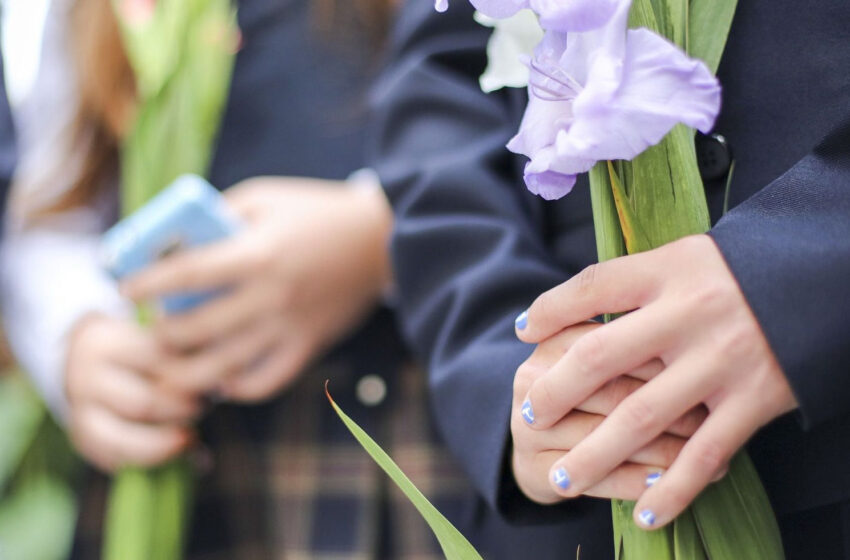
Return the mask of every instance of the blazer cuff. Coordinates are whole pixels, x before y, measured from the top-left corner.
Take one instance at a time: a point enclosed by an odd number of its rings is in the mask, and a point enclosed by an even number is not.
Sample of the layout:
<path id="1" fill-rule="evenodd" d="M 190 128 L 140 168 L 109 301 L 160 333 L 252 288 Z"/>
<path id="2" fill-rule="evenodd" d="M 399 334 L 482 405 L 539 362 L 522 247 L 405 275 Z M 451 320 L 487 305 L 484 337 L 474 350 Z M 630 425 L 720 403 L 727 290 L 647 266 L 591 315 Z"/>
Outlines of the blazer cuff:
<path id="1" fill-rule="evenodd" d="M 785 374 L 798 401 L 803 428 L 808 429 L 850 413 L 850 347 L 847 340 L 850 324 L 850 197 L 847 190 L 850 173 L 839 166 L 825 165 L 823 160 L 813 155 L 805 159 L 772 184 L 725 216 L 710 233 L 718 246 L 742 290 Z"/>

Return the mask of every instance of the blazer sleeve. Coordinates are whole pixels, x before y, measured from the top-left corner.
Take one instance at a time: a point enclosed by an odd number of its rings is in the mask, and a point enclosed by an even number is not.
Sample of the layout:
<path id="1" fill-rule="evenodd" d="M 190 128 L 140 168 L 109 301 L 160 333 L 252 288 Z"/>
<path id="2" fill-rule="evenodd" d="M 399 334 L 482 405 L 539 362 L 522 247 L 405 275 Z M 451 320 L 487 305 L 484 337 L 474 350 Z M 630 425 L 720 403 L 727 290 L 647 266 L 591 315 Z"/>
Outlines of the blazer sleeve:
<path id="1" fill-rule="evenodd" d="M 506 465 L 510 440 L 509 427 L 513 378 L 517 367 L 529 356 L 532 348 L 518 341 L 514 333 L 514 320 L 539 294 L 565 280 L 571 272 L 558 267 L 546 246 L 543 204 L 524 189 L 519 161 L 504 147 L 517 128 L 526 100 L 524 91 L 512 90 L 485 95 L 477 83 L 485 65 L 485 48 L 490 31 L 475 24 L 466 2 L 455 2 L 446 14 L 434 14 L 431 1 L 409 1 L 397 26 L 395 59 L 376 89 L 378 133 L 376 168 L 397 214 L 391 245 L 398 291 L 398 311 L 406 338 L 428 369 L 431 406 L 443 438 L 485 500 L 512 521 L 564 520 L 583 511 L 582 500 L 549 508 L 534 504 L 520 494 Z"/>
<path id="2" fill-rule="evenodd" d="M 850 413 L 850 118 L 833 130 L 813 151 L 780 177 L 722 218 L 711 233 L 738 281 L 785 373 L 799 402 L 802 421 L 807 429 Z"/>

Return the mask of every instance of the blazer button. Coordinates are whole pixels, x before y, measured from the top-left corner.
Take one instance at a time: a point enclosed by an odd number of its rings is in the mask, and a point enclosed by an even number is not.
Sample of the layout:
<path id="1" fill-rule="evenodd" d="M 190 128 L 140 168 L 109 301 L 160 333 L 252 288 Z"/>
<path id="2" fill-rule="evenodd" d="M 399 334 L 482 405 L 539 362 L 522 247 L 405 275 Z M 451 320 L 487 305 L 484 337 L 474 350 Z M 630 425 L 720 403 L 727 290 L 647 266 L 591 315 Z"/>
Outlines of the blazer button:
<path id="1" fill-rule="evenodd" d="M 372 407 L 380 405 L 385 400 L 387 393 L 387 388 L 385 380 L 379 376 L 374 374 L 365 376 L 358 381 L 356 388 L 357 399 L 362 405 Z"/>
<path id="2" fill-rule="evenodd" d="M 730 170 L 733 158 L 731 150 L 725 137 L 719 134 L 713 134 L 709 135 L 697 134 L 696 139 L 696 149 L 697 159 L 702 179 L 706 182 L 714 181 L 724 178 Z"/>

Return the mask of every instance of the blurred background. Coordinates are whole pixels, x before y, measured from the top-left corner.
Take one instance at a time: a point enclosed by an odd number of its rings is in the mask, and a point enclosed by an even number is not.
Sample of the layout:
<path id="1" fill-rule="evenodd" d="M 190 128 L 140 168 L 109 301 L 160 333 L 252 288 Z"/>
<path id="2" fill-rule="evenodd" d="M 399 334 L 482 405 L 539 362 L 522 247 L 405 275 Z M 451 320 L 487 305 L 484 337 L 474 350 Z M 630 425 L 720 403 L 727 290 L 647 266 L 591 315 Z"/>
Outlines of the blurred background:
<path id="1" fill-rule="evenodd" d="M 65 558 L 69 555 L 77 509 L 74 485 L 78 464 L 65 438 L 25 379 L 18 371 L 4 341 L 0 339 L 0 560 L 49 560 Z M 10 103 L 16 106 L 31 88 L 37 71 L 43 24 L 50 0 L 0 0 L 0 31 L 7 89 Z"/>

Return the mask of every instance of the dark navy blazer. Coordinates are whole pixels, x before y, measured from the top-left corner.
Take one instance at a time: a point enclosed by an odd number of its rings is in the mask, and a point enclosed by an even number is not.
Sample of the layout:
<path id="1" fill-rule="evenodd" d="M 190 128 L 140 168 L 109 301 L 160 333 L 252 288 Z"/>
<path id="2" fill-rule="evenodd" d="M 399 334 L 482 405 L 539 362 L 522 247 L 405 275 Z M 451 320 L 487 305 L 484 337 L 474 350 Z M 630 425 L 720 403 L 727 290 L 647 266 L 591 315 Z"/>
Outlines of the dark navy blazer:
<path id="1" fill-rule="evenodd" d="M 212 183 L 223 188 L 245 178 L 261 175 L 290 175 L 338 179 L 367 164 L 369 108 L 368 93 L 382 60 L 354 25 L 348 37 L 322 35 L 309 0 L 240 0 L 238 15 L 244 43 L 237 57 L 230 96 L 211 173 Z M 380 439 L 387 429 L 386 421 L 400 389 L 397 378 L 403 364 L 411 360 L 389 311 L 382 310 L 349 340 L 342 343 L 324 360 L 337 371 L 330 383 L 336 400 L 363 428 Z M 483 550 L 493 552 L 487 557 L 507 560 L 523 556 L 520 552 L 547 536 L 547 531 L 536 528 L 512 528 L 481 507 L 472 488 L 434 489 L 440 491 L 438 506 Z M 342 526 L 328 526 L 313 537 L 315 551 L 348 550 L 353 509 L 350 501 L 318 499 L 310 505 L 327 518 L 344 520 Z M 251 439 L 274 438 L 276 400 L 267 404 L 238 408 L 239 420 Z M 376 374 L 385 380 L 389 391 L 383 404 L 371 408 L 355 399 L 357 381 L 366 374 Z M 320 402 L 322 445 L 350 445 L 352 437 L 325 402 Z M 206 529 L 197 548 L 212 551 L 220 539 L 209 528 L 215 526 L 216 512 L 204 509 L 198 527 Z M 355 5 L 343 2 L 337 9 L 356 22 Z M 320 378 L 316 384 L 316 395 L 322 399 Z M 361 499 L 356 490 L 352 492 L 353 499 Z"/>
<path id="2" fill-rule="evenodd" d="M 456 0 L 447 14 L 434 14 L 428 1 L 410 0 L 396 35 L 396 57 L 375 95 L 380 110 L 377 164 L 398 216 L 392 245 L 404 332 L 429 369 L 434 413 L 452 450 L 460 458 L 486 501 L 511 519 L 558 522 L 561 552 L 580 542 L 586 558 L 608 557 L 611 549 L 607 502 L 583 499 L 553 507 L 537 506 L 520 496 L 506 466 L 513 373 L 532 349 L 516 341 L 512 320 L 542 292 L 558 284 L 596 260 L 589 194 L 583 182 L 565 199 L 549 204 L 526 193 L 521 180 L 523 161 L 503 148 L 518 126 L 527 97 L 524 91 L 514 90 L 485 95 L 478 88 L 489 30 L 473 25 L 467 1 Z M 801 403 L 800 413 L 776 421 L 756 437 L 749 448 L 779 514 L 850 500 L 850 3 L 840 0 L 803 3 L 792 0 L 753 0 L 740 3 L 720 73 L 724 89 L 724 108 L 716 129 L 726 137 L 737 161 L 729 198 L 734 208 L 721 219 L 725 180 L 707 182 L 706 191 L 715 225 L 711 233 L 729 263 Z"/>
<path id="3" fill-rule="evenodd" d="M 297 176 L 341 180 L 366 165 L 366 136 L 370 110 L 367 96 L 381 62 L 380 52 L 370 44 L 366 29 L 354 22 L 346 26 L 349 35 L 323 33 L 316 13 L 308 0 L 239 0 L 237 4 L 242 46 L 236 59 L 229 98 L 223 119 L 210 175 L 211 182 L 219 188 L 226 188 L 244 179 L 259 176 Z M 345 361 L 353 372 L 378 374 L 390 384 L 406 355 L 389 314 L 382 312 L 350 340 L 337 347 L 330 359 Z M 336 393 L 352 410 L 358 421 L 369 422 L 369 411 L 354 399 L 346 384 L 357 380 L 335 380 Z M 342 7 L 340 17 L 353 17 L 351 8 Z M 262 421 L 258 420 L 256 429 L 263 430 Z"/>

